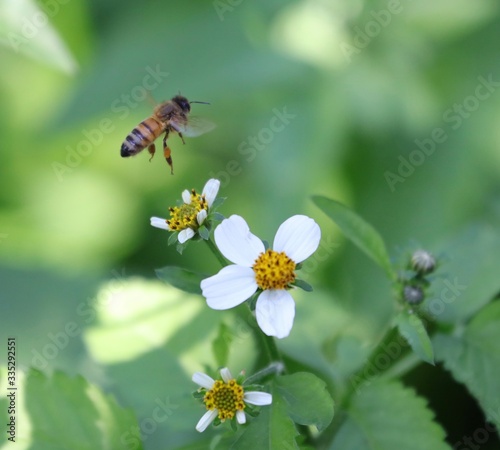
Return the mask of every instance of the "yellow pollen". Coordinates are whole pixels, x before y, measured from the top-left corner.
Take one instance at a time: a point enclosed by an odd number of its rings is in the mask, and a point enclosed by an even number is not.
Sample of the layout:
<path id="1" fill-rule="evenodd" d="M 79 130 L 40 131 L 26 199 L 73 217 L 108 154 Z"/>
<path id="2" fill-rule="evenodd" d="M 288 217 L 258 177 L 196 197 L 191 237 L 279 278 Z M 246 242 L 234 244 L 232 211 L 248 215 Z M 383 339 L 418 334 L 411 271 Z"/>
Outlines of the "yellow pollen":
<path id="1" fill-rule="evenodd" d="M 275 289 L 284 289 L 295 280 L 295 271 L 296 264 L 283 252 L 279 253 L 269 249 L 265 252 L 260 254 L 252 267 L 254 271 L 257 284 L 262 290 Z"/>
<path id="2" fill-rule="evenodd" d="M 190 196 L 192 201 L 188 204 L 184 203 L 183 205 L 169 208 L 171 218 L 166 221 L 171 231 L 180 231 L 187 228 L 198 229 L 197 214 L 202 210 L 208 210 L 208 205 L 205 198 L 205 195 L 200 195 L 193 189 Z"/>
<path id="3" fill-rule="evenodd" d="M 246 407 L 243 400 L 244 392 L 242 387 L 233 379 L 226 383 L 221 380 L 216 380 L 211 390 L 207 391 L 204 397 L 204 402 L 207 409 L 208 410 L 218 409 L 218 418 L 222 421 L 233 418 L 238 410 L 242 410 Z"/>

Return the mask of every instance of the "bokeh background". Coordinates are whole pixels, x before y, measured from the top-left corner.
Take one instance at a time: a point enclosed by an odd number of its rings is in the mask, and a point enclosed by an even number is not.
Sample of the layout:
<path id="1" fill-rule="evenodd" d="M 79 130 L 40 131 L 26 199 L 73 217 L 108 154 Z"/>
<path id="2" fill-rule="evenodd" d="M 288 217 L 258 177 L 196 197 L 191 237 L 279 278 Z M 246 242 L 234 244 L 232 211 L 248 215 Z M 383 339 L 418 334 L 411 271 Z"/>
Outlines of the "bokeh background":
<path id="1" fill-rule="evenodd" d="M 116 396 L 120 404 L 132 408 L 140 420 L 151 416 L 155 401 L 170 398 L 178 409 L 146 436 L 145 448 L 152 449 L 195 441 L 194 422 L 201 413 L 173 394 L 191 390 L 190 372 L 213 362 L 209 345 L 221 316 L 203 308 L 203 300 L 168 288 L 155 278 L 155 269 L 169 264 L 212 273 L 218 270 L 216 259 L 201 245 L 190 245 L 181 257 L 167 242 L 167 232 L 150 227 L 150 216 L 165 216 L 185 188 L 200 190 L 210 176 L 222 181 L 221 196 L 228 197 L 220 212 L 245 216 L 254 234 L 271 241 L 279 224 L 294 213 L 313 216 L 323 229 L 323 254 L 309 265 L 307 280 L 320 290 L 332 290 L 343 315 L 342 330 L 356 329 L 370 340 L 391 313 L 391 291 L 380 270 L 343 239 L 338 231 L 309 199 L 318 193 L 347 203 L 381 232 L 394 258 L 417 245 L 441 254 L 455 237 L 472 226 L 497 227 L 500 216 L 500 52 L 500 6 L 495 0 L 389 1 L 337 0 L 258 1 L 230 0 L 180 2 L 115 0 L 0 0 L 0 334 L 17 336 L 20 366 L 82 375 Z M 195 139 L 170 137 L 176 175 L 172 176 L 160 153 L 149 164 L 147 152 L 125 160 L 118 153 L 125 136 L 152 111 L 149 95 L 157 103 L 178 93 L 212 105 L 193 105 L 193 115 L 206 117 L 218 125 L 214 131 Z M 404 380 L 426 395 L 453 444 L 485 423 L 475 401 L 439 367 L 419 367 Z M 241 370 L 252 348 L 233 356 L 234 372 Z M 500 448 L 494 435 L 482 448 Z M 416 140 L 426 143 L 430 155 L 419 152 Z M 311 294 L 302 302 L 315 305 Z"/>

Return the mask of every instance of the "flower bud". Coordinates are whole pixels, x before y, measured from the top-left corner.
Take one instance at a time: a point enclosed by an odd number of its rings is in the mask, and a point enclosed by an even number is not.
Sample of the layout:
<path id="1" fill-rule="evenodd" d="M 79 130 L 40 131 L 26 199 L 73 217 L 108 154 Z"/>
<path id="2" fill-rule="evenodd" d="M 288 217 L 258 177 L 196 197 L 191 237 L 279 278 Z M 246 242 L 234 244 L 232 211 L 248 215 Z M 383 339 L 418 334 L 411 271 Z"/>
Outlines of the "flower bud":
<path id="1" fill-rule="evenodd" d="M 412 305 L 417 305 L 421 303 L 423 301 L 424 297 L 424 293 L 421 287 L 408 285 L 404 287 L 403 294 L 404 298 L 406 302 Z"/>
<path id="2" fill-rule="evenodd" d="M 413 270 L 420 274 L 427 274 L 431 272 L 435 269 L 436 263 L 435 258 L 430 253 L 425 250 L 419 249 L 421 250 L 416 250 L 413 254 L 411 258 L 411 263 Z"/>

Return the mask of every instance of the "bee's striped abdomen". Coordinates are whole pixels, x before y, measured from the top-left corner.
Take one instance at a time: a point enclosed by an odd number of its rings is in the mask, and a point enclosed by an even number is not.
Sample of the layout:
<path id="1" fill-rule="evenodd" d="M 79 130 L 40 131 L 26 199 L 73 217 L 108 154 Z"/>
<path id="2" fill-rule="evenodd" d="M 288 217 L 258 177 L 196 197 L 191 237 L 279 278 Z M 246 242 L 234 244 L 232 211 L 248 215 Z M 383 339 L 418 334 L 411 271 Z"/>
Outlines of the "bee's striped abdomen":
<path id="1" fill-rule="evenodd" d="M 156 120 L 151 117 L 142 122 L 136 127 L 131 132 L 126 138 L 121 147 L 121 156 L 124 157 L 135 155 L 154 142 L 154 141 L 164 130 L 163 126 Z"/>

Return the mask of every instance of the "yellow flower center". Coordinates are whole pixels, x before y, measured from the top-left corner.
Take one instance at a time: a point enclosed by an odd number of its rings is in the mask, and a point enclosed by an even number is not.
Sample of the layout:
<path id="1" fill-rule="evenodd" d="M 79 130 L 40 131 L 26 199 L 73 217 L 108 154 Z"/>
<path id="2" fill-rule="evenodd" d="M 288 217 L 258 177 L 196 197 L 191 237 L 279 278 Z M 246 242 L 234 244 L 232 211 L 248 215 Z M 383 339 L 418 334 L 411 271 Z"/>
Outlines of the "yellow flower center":
<path id="1" fill-rule="evenodd" d="M 198 195 L 194 189 L 191 192 L 191 202 L 188 204 L 184 203 L 182 206 L 169 208 L 170 214 L 170 219 L 166 221 L 171 231 L 180 231 L 187 228 L 191 228 L 198 229 L 197 214 L 202 210 L 208 210 L 208 205 L 205 198 L 205 195 Z"/>
<path id="2" fill-rule="evenodd" d="M 255 273 L 257 285 L 263 290 L 274 289 L 284 289 L 295 280 L 295 271 L 296 264 L 283 252 L 279 253 L 269 249 L 265 252 L 260 254 L 252 267 Z"/>
<path id="3" fill-rule="evenodd" d="M 218 418 L 222 421 L 233 418 L 237 410 L 242 410 L 246 407 L 243 400 L 244 392 L 242 387 L 237 383 L 235 379 L 231 379 L 228 383 L 224 383 L 221 379 L 216 381 L 211 389 L 207 391 L 204 397 L 204 402 L 207 410 L 211 410 L 218 409 Z"/>

